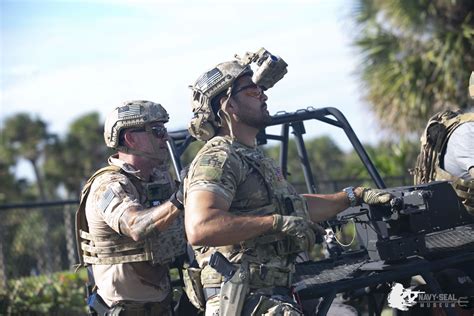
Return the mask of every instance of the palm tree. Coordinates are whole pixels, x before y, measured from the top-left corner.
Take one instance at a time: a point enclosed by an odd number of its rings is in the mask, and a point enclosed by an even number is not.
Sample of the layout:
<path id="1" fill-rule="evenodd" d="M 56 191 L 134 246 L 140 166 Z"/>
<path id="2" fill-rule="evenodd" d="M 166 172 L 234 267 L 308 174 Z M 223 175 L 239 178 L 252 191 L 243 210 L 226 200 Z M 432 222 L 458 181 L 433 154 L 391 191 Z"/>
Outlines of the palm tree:
<path id="1" fill-rule="evenodd" d="M 474 69 L 474 1 L 467 0 L 356 0 L 352 11 L 357 26 L 354 44 L 360 51 L 362 58 L 358 73 L 361 77 L 366 99 L 378 118 L 388 130 L 402 135 L 419 134 L 432 114 L 444 109 L 451 108 L 468 109 L 472 104 L 468 97 L 467 89 L 470 72 Z"/>

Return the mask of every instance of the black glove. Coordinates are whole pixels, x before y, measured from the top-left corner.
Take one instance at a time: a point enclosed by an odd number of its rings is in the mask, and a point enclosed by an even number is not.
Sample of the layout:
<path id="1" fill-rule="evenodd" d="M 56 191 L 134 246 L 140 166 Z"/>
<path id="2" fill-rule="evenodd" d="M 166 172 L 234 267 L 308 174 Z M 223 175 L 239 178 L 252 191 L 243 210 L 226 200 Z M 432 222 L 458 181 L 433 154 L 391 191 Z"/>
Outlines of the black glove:
<path id="1" fill-rule="evenodd" d="M 170 202 L 178 208 L 178 209 L 183 210 L 184 208 L 183 201 L 184 203 L 184 179 L 187 175 L 189 169 L 189 166 L 183 168 L 180 173 L 181 181 L 182 182 L 176 181 L 176 185 L 178 188 L 172 195 L 170 198 Z"/>
<path id="2" fill-rule="evenodd" d="M 184 209 L 183 200 L 183 182 L 180 182 L 177 190 L 171 195 L 170 200 L 171 203 L 180 210 L 182 210 Z"/>

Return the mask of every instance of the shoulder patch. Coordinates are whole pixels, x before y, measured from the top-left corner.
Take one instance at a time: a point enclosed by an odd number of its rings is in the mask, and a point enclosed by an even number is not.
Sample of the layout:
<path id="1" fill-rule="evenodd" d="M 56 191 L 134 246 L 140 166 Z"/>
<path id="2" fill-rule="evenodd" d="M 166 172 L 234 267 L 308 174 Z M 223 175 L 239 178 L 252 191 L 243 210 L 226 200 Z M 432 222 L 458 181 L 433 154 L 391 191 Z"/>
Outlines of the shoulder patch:
<path id="1" fill-rule="evenodd" d="M 110 204 L 113 199 L 114 199 L 115 195 L 114 191 L 110 188 L 102 195 L 102 197 L 98 204 L 98 207 L 100 211 L 105 212 L 105 211 Z"/>
<path id="2" fill-rule="evenodd" d="M 193 178 L 195 180 L 200 180 L 213 181 L 220 180 L 222 176 L 224 166 L 227 159 L 227 154 L 223 152 L 213 152 L 200 157 L 195 167 Z"/>
<path id="3" fill-rule="evenodd" d="M 213 153 L 204 155 L 199 159 L 198 166 L 215 167 L 221 168 L 225 165 L 224 164 L 227 159 L 227 155 L 224 153 L 219 152 L 215 152 Z"/>

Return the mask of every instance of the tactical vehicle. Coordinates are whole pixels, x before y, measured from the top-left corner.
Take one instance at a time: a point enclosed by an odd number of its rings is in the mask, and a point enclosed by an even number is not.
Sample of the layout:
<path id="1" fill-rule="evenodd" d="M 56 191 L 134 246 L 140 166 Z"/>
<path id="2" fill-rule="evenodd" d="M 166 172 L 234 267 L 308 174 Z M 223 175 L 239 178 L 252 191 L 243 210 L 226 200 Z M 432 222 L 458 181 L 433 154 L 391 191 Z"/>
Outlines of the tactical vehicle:
<path id="1" fill-rule="evenodd" d="M 324 260 L 300 262 L 297 266 L 293 285 L 296 297 L 301 301 L 306 313 L 325 316 L 337 294 L 342 292 L 347 299 L 365 298 L 369 315 L 380 315 L 392 283 L 397 282 L 408 286 L 411 278 L 420 274 L 433 293 L 441 293 L 440 285 L 433 276 L 434 272 L 447 268 L 474 262 L 474 217 L 469 215 L 450 184 L 446 182 L 434 182 L 423 185 L 387 188 L 384 182 L 367 153 L 343 114 L 337 108 L 307 108 L 292 113 L 280 112 L 272 116 L 272 122 L 257 135 L 258 145 L 265 145 L 268 140 L 280 141 L 280 156 L 279 161 L 283 176 L 288 177 L 288 151 L 291 132 L 295 141 L 308 193 L 316 193 L 315 176 L 312 172 L 304 140 L 306 122 L 313 124 L 317 121 L 342 129 L 371 177 L 377 188 L 390 190 L 395 197 L 388 205 L 377 207 L 366 206 L 350 208 L 334 219 L 323 223 L 328 233 L 323 243 L 327 249 L 328 257 Z M 170 132 L 169 146 L 172 153 L 172 160 L 178 176 L 183 167 L 181 156 L 194 139 L 186 130 Z M 332 232 L 335 228 L 352 221 L 357 228 L 358 249 L 347 249 L 338 244 L 333 237 Z M 281 126 L 280 135 L 267 134 L 267 129 L 272 126 Z M 447 315 L 454 315 L 453 309 L 446 305 Z"/>

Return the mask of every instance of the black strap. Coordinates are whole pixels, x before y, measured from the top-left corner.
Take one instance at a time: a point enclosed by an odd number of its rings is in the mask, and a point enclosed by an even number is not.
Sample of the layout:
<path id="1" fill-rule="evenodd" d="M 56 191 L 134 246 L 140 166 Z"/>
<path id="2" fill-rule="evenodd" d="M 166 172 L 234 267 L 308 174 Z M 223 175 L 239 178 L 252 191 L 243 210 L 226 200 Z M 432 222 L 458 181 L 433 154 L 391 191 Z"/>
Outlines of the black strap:
<path id="1" fill-rule="evenodd" d="M 177 193 L 178 192 L 174 192 L 171 196 L 169 200 L 176 208 L 180 210 L 184 210 L 184 205 L 178 200 L 176 195 Z"/>

